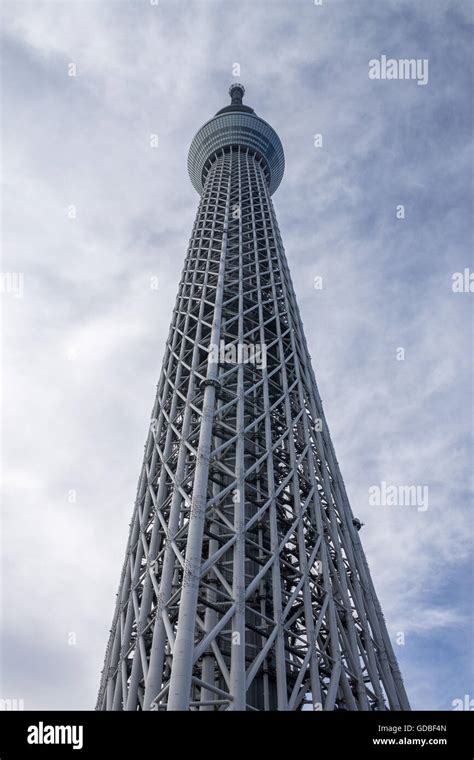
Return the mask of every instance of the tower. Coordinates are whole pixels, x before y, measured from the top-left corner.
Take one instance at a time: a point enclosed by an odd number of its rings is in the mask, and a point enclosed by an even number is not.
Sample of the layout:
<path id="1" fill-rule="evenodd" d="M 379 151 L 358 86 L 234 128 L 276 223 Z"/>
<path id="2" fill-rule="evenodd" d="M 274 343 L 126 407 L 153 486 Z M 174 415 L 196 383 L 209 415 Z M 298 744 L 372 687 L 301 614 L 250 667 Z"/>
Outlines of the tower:
<path id="1" fill-rule="evenodd" d="M 200 200 L 177 296 L 155 400 L 97 704 L 102 710 L 366 710 L 409 709 L 408 701 L 359 538 L 360 522 L 353 517 L 321 404 L 271 198 L 284 176 L 284 152 L 276 132 L 243 102 L 244 86 L 235 84 L 230 87 L 231 103 L 202 126 L 191 143 L 188 160 L 189 174 Z"/>

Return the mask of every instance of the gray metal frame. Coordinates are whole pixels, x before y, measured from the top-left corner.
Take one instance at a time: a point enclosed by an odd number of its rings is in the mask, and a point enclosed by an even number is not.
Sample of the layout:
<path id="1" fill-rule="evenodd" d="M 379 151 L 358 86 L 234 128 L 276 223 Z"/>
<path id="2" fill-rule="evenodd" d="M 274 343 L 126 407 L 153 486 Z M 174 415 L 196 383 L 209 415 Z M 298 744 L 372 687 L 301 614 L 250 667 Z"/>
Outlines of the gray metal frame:
<path id="1" fill-rule="evenodd" d="M 176 301 L 153 412 L 97 704 L 102 710 L 267 710 L 334 709 L 361 710 L 409 709 L 408 701 L 353 518 L 322 407 L 271 199 L 278 165 L 283 172 L 283 150 L 277 159 L 230 130 L 227 138 L 208 155 L 202 150 L 200 130 L 192 145 L 189 170 L 196 186 L 203 176 L 204 185 Z M 222 340 L 227 344 L 258 344 L 266 346 L 266 367 L 213 360 L 208 348 Z M 216 115 L 215 120 L 234 115 L 240 102 L 234 87 L 231 114 Z"/>

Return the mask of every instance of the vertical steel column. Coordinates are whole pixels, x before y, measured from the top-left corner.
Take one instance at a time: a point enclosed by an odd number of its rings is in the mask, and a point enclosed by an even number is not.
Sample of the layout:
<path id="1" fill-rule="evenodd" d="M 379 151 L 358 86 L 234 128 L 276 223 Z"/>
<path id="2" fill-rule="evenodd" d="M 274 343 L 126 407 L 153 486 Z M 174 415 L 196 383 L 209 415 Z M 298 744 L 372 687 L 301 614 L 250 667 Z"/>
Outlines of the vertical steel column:
<path id="1" fill-rule="evenodd" d="M 236 487 L 234 501 L 234 527 L 236 539 L 233 549 L 233 595 L 236 607 L 232 622 L 232 643 L 231 654 L 230 687 L 233 698 L 231 710 L 246 710 L 246 672 L 245 659 L 246 641 L 245 618 L 245 479 L 244 456 L 244 410 L 245 406 L 244 389 L 244 365 L 240 361 L 237 372 L 237 395 L 236 428 L 237 437 L 235 470 L 236 476 Z M 242 267 L 242 210 L 240 148 L 232 151 L 233 163 L 233 172 L 237 180 L 237 202 L 233 210 L 233 216 L 238 226 L 238 246 L 240 267 Z M 239 277 L 238 310 L 238 348 L 244 344 L 243 316 L 243 280 Z"/>
<path id="2" fill-rule="evenodd" d="M 167 709 L 172 711 L 188 709 L 191 684 L 194 648 L 197 602 L 199 590 L 202 545 L 205 515 L 207 504 L 209 463 L 218 371 L 218 361 L 210 352 L 205 384 L 202 421 L 199 440 L 198 454 L 193 491 L 186 552 L 186 565 L 184 575 L 176 638 L 173 655 L 173 661 Z M 211 335 L 211 345 L 218 346 L 220 340 L 222 301 L 229 216 L 230 180 L 229 178 L 221 248 L 220 262 Z"/>

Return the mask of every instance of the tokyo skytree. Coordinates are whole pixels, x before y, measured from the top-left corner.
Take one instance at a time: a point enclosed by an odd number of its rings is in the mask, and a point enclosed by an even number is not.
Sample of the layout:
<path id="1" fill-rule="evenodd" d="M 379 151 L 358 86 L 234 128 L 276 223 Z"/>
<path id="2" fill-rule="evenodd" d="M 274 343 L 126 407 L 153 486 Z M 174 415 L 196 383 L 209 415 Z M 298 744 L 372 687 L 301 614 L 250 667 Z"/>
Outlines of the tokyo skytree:
<path id="1" fill-rule="evenodd" d="M 284 174 L 284 151 L 276 131 L 243 102 L 244 86 L 234 83 L 230 88 L 231 102 L 201 127 L 192 141 L 188 158 L 189 177 L 200 199 L 178 291 L 155 399 L 97 703 L 97 710 L 287 711 L 312 710 L 386 711 L 411 709 L 359 537 L 360 521 L 353 516 L 323 410 L 271 198 Z"/>

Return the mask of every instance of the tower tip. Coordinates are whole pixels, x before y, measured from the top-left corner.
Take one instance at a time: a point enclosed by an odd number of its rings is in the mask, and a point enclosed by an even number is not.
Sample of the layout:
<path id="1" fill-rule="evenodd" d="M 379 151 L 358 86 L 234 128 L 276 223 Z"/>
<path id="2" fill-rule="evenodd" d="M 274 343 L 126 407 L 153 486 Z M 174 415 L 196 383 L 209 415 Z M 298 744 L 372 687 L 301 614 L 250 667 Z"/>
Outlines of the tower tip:
<path id="1" fill-rule="evenodd" d="M 231 98 L 231 105 L 242 105 L 242 101 L 244 93 L 245 93 L 245 89 L 243 85 L 239 83 L 235 83 L 230 86 L 229 91 Z"/>

